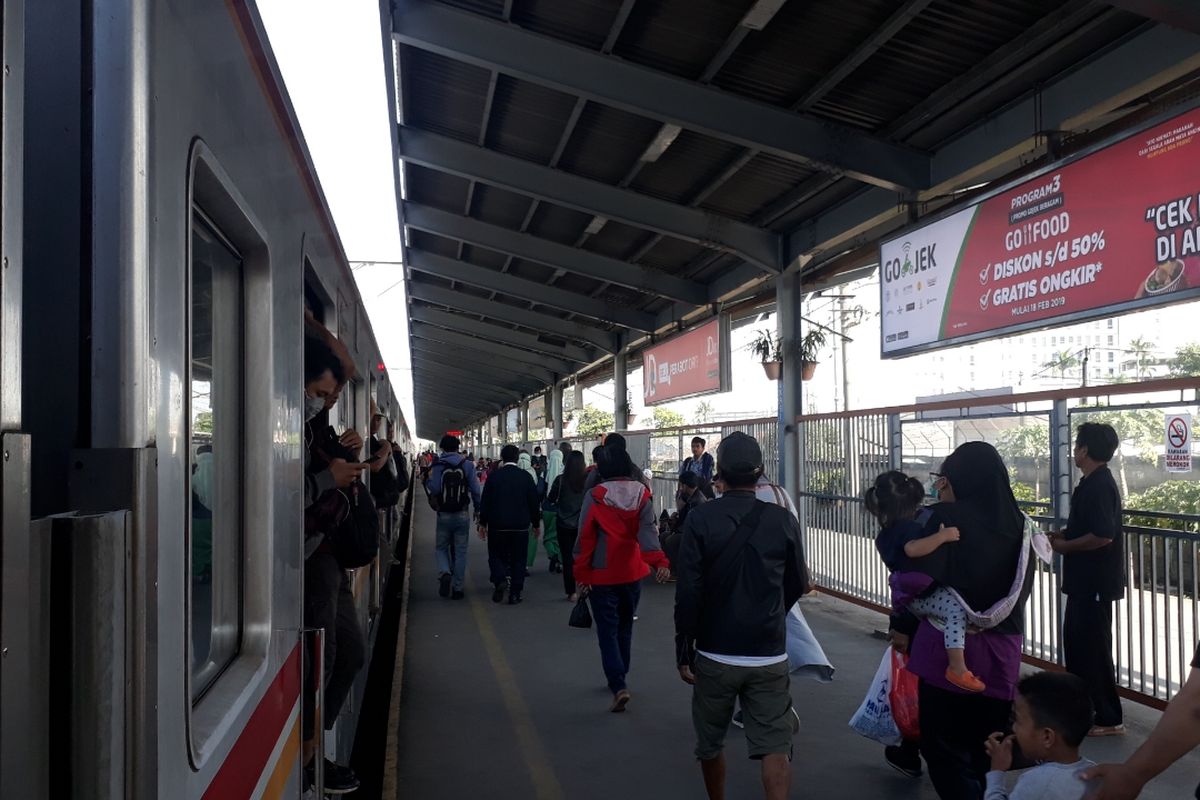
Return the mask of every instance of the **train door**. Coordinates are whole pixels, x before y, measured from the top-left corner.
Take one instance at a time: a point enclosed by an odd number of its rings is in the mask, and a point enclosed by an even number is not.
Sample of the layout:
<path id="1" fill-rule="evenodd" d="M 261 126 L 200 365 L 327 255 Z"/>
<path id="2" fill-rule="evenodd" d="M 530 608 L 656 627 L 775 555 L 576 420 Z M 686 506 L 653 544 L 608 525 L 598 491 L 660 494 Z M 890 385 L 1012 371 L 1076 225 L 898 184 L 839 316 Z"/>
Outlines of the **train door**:
<path id="1" fill-rule="evenodd" d="M 40 591 L 41 570 L 33 568 L 40 552 L 30 533 L 30 437 L 25 433 L 22 412 L 22 340 L 24 97 L 24 3 L 20 0 L 4 0 L 0 5 L 0 43 L 5 76 L 0 91 L 0 446 L 3 456 L 0 466 L 0 775 L 4 775 L 5 793 L 17 797 L 46 796 L 45 666 L 40 651 L 45 635 L 35 623 Z"/>

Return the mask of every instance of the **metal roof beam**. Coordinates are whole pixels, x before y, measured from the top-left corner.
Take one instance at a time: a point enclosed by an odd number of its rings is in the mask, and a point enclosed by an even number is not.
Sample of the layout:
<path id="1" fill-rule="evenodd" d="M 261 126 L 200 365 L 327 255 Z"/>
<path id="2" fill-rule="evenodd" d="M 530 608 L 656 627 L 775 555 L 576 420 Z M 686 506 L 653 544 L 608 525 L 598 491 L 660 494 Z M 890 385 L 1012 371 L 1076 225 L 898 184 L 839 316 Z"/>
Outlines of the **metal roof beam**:
<path id="1" fill-rule="evenodd" d="M 925 189 L 930 183 L 930 165 L 928 155 L 841 125 L 806 117 L 608 56 L 425 0 L 396 4 L 393 15 L 394 35 L 404 44 L 505 73 L 618 108 L 788 158 L 816 164 L 822 168 L 890 189 Z"/>
<path id="2" fill-rule="evenodd" d="M 402 127 L 399 131 L 401 157 L 410 162 L 511 190 L 554 204 L 611 219 L 698 244 L 734 253 L 770 272 L 781 272 L 780 238 L 770 231 L 695 208 L 679 205 L 630 190 L 620 188 L 411 127 Z"/>
<path id="3" fill-rule="evenodd" d="M 444 388 L 461 397 L 463 393 L 476 392 L 481 396 L 486 395 L 512 402 L 518 402 L 526 395 L 515 389 L 490 383 L 472 381 L 467 377 L 459 375 L 453 375 L 447 372 L 441 372 L 437 375 L 426 374 L 419 376 L 414 376 L 413 385 L 415 389 Z"/>
<path id="4" fill-rule="evenodd" d="M 645 267 L 569 246 L 425 205 L 405 203 L 405 219 L 407 226 L 445 237 L 460 240 L 510 255 L 598 280 L 605 281 L 651 294 L 698 305 L 704 305 L 707 294 L 702 284 Z"/>
<path id="5" fill-rule="evenodd" d="M 473 296 L 431 285 L 413 283 L 409 289 L 409 297 L 430 303 L 434 303 L 473 314 L 477 314 L 500 321 L 542 331 L 572 340 L 581 340 L 609 353 L 616 353 L 615 337 L 607 332 L 564 320 L 560 318 L 499 302 Z"/>
<path id="6" fill-rule="evenodd" d="M 435 341 L 415 338 L 409 342 L 412 353 L 439 363 L 453 362 L 481 373 L 505 375 L 512 374 L 512 370 L 507 368 L 504 364 L 477 352 Z M 556 375 L 549 370 L 529 364 L 522 364 L 520 368 L 521 373 L 542 385 L 551 385 L 556 379 Z"/>
<path id="7" fill-rule="evenodd" d="M 468 316 L 442 311 L 426 306 L 412 305 L 410 309 L 410 316 L 412 320 L 442 327 L 454 331 L 460 331 L 550 356 L 575 361 L 581 364 L 586 364 L 598 359 L 593 351 L 577 346 L 564 343 L 560 345 L 543 341 L 543 337 L 480 321 Z"/>
<path id="8" fill-rule="evenodd" d="M 482 289 L 486 289 L 599 320 L 650 333 L 655 332 L 655 321 L 653 316 L 637 310 L 588 297 L 574 292 L 547 286 L 543 283 L 512 276 L 484 267 L 410 247 L 408 268 L 446 279 L 459 281 Z"/>
<path id="9" fill-rule="evenodd" d="M 413 320 L 410 324 L 410 336 L 461 346 L 514 362 L 514 370 L 523 364 L 533 364 L 564 375 L 577 371 L 578 367 L 574 362 L 545 356 L 495 341 L 480 338 L 456 331 L 452 331 Z"/>
<path id="10" fill-rule="evenodd" d="M 1200 5 L 1193 0 L 1107 0 L 1110 4 L 1156 21 L 1193 33 L 1200 33 Z"/>
<path id="11" fill-rule="evenodd" d="M 414 364 L 419 364 L 420 370 L 414 370 L 422 376 L 436 378 L 444 372 L 453 380 L 469 379 L 473 385 L 484 384 L 494 384 L 513 391 L 522 392 L 522 396 L 531 395 L 543 390 L 547 384 L 540 377 L 523 368 L 519 372 L 494 362 L 490 366 L 444 358 L 427 352 L 414 350 L 410 353 Z"/>

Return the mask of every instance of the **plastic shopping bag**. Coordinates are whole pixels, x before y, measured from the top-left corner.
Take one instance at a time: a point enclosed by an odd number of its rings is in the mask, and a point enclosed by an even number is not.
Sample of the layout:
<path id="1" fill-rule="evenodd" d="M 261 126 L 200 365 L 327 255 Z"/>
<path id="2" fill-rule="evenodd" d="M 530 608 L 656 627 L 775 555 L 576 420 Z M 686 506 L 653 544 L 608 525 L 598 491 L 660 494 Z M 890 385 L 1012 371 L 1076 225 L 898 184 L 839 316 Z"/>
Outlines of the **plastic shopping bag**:
<path id="1" fill-rule="evenodd" d="M 890 646 L 884 653 L 874 678 L 862 703 L 849 722 L 850 726 L 861 735 L 885 745 L 899 745 L 903 738 L 892 713 L 890 698 L 890 688 L 892 680 L 892 649 Z"/>
<path id="2" fill-rule="evenodd" d="M 891 682 L 889 698 L 892 715 L 898 729 L 904 739 L 915 740 L 919 739 L 919 733 L 918 677 L 907 669 L 908 657 L 891 648 Z"/>

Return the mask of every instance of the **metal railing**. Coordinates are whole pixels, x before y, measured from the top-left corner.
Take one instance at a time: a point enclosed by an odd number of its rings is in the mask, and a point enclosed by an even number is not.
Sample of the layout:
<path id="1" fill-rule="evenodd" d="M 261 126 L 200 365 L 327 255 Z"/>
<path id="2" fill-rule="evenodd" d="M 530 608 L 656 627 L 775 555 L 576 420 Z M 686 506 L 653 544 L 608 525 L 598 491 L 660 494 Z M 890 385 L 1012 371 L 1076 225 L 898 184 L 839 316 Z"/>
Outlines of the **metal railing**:
<path id="1" fill-rule="evenodd" d="M 1178 379 L 1085 389 L 935 402 L 925 404 L 802 416 L 797 420 L 802 444 L 800 506 L 810 569 L 821 588 L 883 611 L 890 605 L 887 572 L 873 547 L 878 525 L 863 506 L 862 493 L 881 471 L 899 468 L 923 481 L 955 447 L 968 440 L 993 442 L 1004 458 L 1021 507 L 1045 528 L 1065 525 L 1072 488 L 1078 480 L 1071 458 L 1074 432 L 1081 421 L 1100 420 L 1117 426 L 1123 448 L 1111 464 L 1126 503 L 1124 537 L 1128 591 L 1114 609 L 1114 659 L 1123 695 L 1158 706 L 1171 698 L 1186 680 L 1200 625 L 1200 471 L 1168 481 L 1158 456 L 1148 444 L 1155 419 L 1161 432 L 1165 413 L 1189 412 L 1200 418 L 1197 379 Z M 627 433 L 631 454 L 639 464 L 652 466 L 656 511 L 673 510 L 678 473 L 694 435 L 701 436 L 714 456 L 723 436 L 740 429 L 759 439 L 770 476 L 779 474 L 778 421 L 756 419 Z M 1063 664 L 1061 558 L 1048 566 L 1039 561 L 1025 615 L 1024 655 L 1035 663 Z M 1167 507 L 1182 495 L 1184 508 Z"/>

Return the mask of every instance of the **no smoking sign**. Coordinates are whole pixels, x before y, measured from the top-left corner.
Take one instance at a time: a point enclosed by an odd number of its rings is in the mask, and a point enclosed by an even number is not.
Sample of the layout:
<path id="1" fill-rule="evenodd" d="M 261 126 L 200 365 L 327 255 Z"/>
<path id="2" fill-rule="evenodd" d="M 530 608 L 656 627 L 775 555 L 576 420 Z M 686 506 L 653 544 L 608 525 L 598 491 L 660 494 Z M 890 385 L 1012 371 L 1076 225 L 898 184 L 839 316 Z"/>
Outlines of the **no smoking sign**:
<path id="1" fill-rule="evenodd" d="M 1166 471 L 1172 473 L 1189 473 L 1192 469 L 1192 426 L 1190 414 L 1166 414 L 1165 419 L 1165 463 Z"/>

